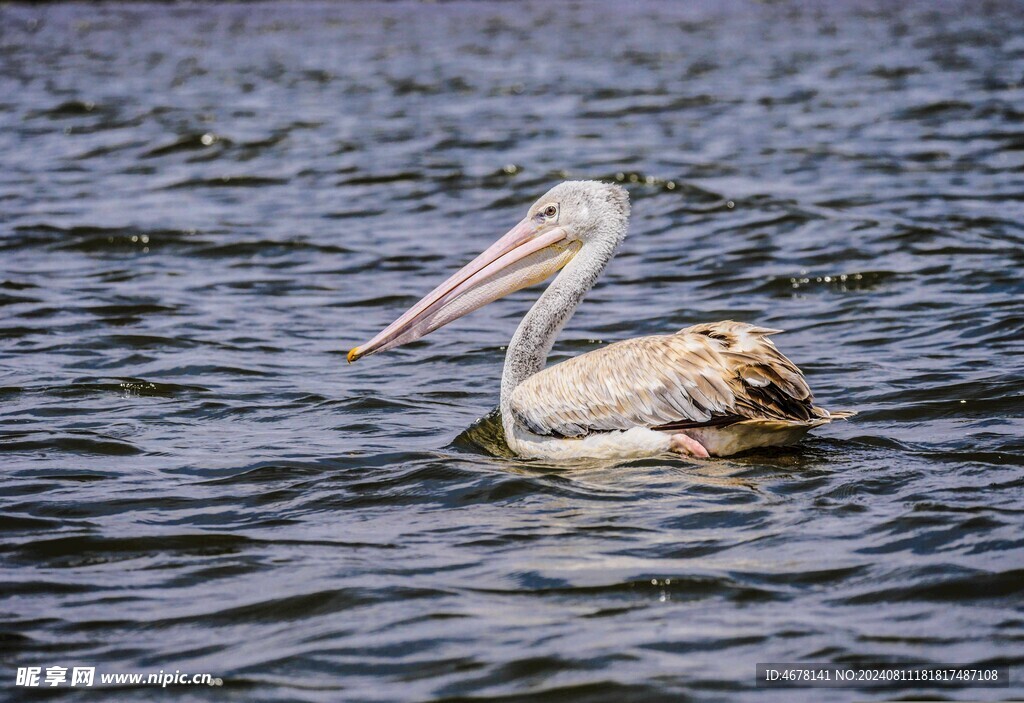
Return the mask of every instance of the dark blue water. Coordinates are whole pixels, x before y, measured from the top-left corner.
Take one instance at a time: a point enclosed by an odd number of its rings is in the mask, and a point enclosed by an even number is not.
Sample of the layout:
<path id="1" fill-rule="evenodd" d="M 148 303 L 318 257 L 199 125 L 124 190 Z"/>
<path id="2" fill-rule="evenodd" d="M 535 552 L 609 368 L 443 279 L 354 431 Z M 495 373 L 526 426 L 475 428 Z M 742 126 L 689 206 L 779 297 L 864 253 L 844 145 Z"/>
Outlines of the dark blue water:
<path id="1" fill-rule="evenodd" d="M 829 700 L 850 701 L 914 695 L 969 700 L 1020 697 L 1024 641 L 1024 10 L 1019 3 L 724 3 L 639 2 L 0 6 L 0 631 L 3 690 L 17 700 L 16 667 L 92 665 L 100 672 L 179 670 L 222 676 L 224 687 L 105 689 L 131 700 L 580 700 L 819 701 L 823 692 L 755 690 L 756 662 L 962 662 L 1014 667 L 1012 689 L 824 691 Z M 658 461 L 564 467 L 508 458 L 493 415 L 505 344 L 537 290 L 523 291 L 408 347 L 347 366 L 343 351 L 369 337 L 518 220 L 536 197 L 564 178 L 616 179 L 631 191 L 631 237 L 554 348 L 556 361 L 619 339 L 729 318 L 788 330 L 776 343 L 804 369 L 822 405 L 861 411 L 793 448 L 710 462 Z"/>

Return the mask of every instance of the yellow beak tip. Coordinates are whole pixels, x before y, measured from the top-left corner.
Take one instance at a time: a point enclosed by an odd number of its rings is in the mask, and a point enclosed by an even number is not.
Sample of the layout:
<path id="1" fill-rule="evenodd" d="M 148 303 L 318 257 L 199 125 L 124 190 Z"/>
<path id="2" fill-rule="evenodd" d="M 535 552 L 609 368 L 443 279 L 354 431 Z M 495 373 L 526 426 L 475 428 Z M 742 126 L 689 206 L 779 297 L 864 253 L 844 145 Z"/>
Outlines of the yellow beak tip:
<path id="1" fill-rule="evenodd" d="M 347 362 L 350 364 L 357 360 L 360 356 L 360 352 L 359 347 L 354 347 L 348 352 L 347 357 Z"/>

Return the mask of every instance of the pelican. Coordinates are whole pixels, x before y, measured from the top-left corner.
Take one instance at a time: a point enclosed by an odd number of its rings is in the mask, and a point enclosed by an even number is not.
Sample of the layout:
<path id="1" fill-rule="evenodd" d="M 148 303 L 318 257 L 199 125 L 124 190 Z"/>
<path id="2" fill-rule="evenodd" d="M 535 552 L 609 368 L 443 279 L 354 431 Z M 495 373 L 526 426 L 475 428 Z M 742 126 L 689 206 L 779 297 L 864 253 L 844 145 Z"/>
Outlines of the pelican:
<path id="1" fill-rule="evenodd" d="M 769 336 L 780 331 L 733 321 L 693 325 L 674 333 L 619 341 L 546 368 L 547 358 L 555 339 L 617 251 L 627 232 L 630 207 L 627 190 L 613 184 L 591 181 L 569 181 L 558 184 L 531 206 L 525 218 L 484 252 L 440 285 L 368 342 L 349 351 L 348 362 L 409 343 L 505 295 L 557 275 L 522 320 L 507 348 L 500 391 L 500 414 L 508 446 L 521 457 L 551 459 L 649 457 L 673 453 L 690 457 L 726 456 L 756 448 L 794 444 L 811 429 L 854 413 L 828 411 L 816 405 L 802 372 L 778 350 Z"/>

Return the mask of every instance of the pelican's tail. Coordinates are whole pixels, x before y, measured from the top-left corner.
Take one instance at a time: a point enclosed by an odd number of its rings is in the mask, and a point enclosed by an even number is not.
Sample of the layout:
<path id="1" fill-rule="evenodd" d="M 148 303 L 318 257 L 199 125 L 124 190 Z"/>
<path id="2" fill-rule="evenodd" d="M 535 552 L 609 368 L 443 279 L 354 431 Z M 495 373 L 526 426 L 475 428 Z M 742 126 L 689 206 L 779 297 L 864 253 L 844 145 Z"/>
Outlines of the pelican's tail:
<path id="1" fill-rule="evenodd" d="M 847 419 L 854 416 L 858 414 L 858 411 L 854 410 L 840 410 L 836 411 L 827 411 L 830 419 Z"/>

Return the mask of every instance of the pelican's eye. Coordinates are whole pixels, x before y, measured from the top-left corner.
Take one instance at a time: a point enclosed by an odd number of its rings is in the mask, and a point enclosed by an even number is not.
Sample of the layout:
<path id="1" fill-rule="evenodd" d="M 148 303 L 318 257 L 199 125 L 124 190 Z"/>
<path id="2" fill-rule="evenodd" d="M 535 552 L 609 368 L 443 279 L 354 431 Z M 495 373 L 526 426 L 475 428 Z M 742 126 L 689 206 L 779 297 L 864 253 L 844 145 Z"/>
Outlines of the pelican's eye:
<path id="1" fill-rule="evenodd" d="M 545 207 L 537 210 L 534 215 L 533 218 L 538 225 L 548 222 L 552 222 L 556 221 L 558 213 L 558 208 L 556 204 L 550 204 Z"/>

